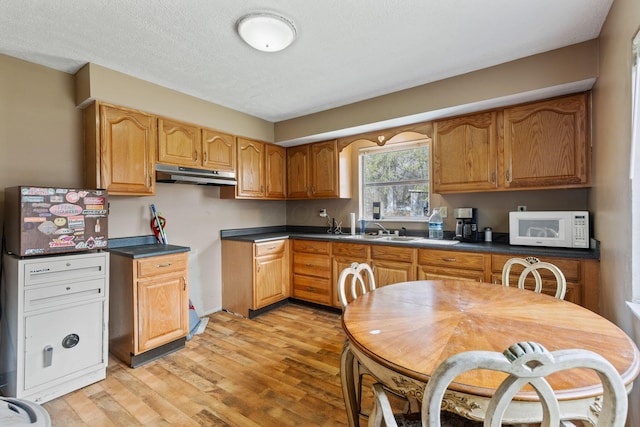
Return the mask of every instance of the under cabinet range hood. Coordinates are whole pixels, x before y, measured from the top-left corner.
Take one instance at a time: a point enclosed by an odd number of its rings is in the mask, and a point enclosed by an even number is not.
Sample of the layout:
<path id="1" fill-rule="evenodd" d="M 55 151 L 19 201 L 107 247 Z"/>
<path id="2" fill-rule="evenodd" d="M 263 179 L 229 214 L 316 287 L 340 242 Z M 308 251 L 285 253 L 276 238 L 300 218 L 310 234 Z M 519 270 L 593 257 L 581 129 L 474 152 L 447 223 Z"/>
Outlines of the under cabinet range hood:
<path id="1" fill-rule="evenodd" d="M 234 172 L 219 171 L 186 167 L 160 164 L 156 164 L 156 182 L 189 184 L 221 186 L 226 185 L 237 185 Z"/>

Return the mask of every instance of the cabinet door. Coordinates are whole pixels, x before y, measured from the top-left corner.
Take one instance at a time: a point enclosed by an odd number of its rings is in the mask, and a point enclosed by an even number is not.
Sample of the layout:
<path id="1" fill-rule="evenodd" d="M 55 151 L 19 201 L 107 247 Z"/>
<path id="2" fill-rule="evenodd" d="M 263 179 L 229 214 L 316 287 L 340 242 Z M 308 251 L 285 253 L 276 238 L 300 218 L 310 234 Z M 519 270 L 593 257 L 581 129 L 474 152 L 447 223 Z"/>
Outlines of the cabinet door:
<path id="1" fill-rule="evenodd" d="M 504 150 L 505 188 L 568 187 L 586 187 L 590 185 L 590 148 L 587 123 L 587 94 L 566 97 L 504 109 Z"/>
<path id="2" fill-rule="evenodd" d="M 338 155 L 337 140 L 332 141 L 310 144 L 311 175 L 311 194 L 313 198 L 332 197 L 338 197 L 340 188 L 339 183 Z"/>
<path id="3" fill-rule="evenodd" d="M 398 262 L 382 260 L 373 260 L 372 263 L 376 285 L 376 287 L 380 287 L 401 282 L 403 282 L 415 280 L 416 273 L 414 264 L 410 263 Z"/>
<path id="4" fill-rule="evenodd" d="M 265 197 L 272 199 L 284 199 L 286 196 L 286 148 L 271 144 L 265 144 L 265 176 L 266 188 Z"/>
<path id="5" fill-rule="evenodd" d="M 156 135 L 156 121 L 153 116 L 137 111 L 106 105 L 100 105 L 99 109 L 100 113 L 100 177 L 98 187 L 107 189 L 111 195 L 153 195 L 155 191 L 155 157 Z"/>
<path id="6" fill-rule="evenodd" d="M 207 168 L 214 170 L 235 172 L 236 164 L 236 149 L 235 136 L 210 129 L 203 128 L 202 131 L 202 146 L 203 156 L 202 165 Z"/>
<path id="7" fill-rule="evenodd" d="M 158 163 L 169 164 L 188 167 L 198 167 L 201 163 L 201 134 L 200 129 L 196 126 L 164 118 L 158 118 Z"/>
<path id="8" fill-rule="evenodd" d="M 186 278 L 181 275 L 168 275 L 166 276 L 157 276 L 153 279 L 139 280 L 137 286 L 137 301 L 138 339 L 137 352 L 141 353 L 187 335 L 189 327 L 188 320 L 188 295 Z"/>
<path id="9" fill-rule="evenodd" d="M 310 160 L 309 155 L 309 145 L 301 145 L 287 148 L 287 184 L 288 198 L 292 199 L 305 198 L 309 197 Z"/>
<path id="10" fill-rule="evenodd" d="M 434 122 L 434 129 L 433 177 L 434 185 L 434 192 L 439 193 L 490 190 L 497 188 L 497 121 L 495 112 L 489 112 Z"/>
<path id="11" fill-rule="evenodd" d="M 289 267 L 286 263 L 286 259 L 283 253 L 255 258 L 255 277 L 254 281 L 255 285 L 254 296 L 254 309 L 258 309 L 288 297 L 287 292 L 287 287 L 284 279 L 286 278 L 285 272 Z"/>
<path id="12" fill-rule="evenodd" d="M 238 137 L 237 146 L 238 173 L 237 180 L 237 197 L 262 198 L 265 193 L 265 189 L 264 154 L 265 144 L 261 142 L 239 138 Z"/>

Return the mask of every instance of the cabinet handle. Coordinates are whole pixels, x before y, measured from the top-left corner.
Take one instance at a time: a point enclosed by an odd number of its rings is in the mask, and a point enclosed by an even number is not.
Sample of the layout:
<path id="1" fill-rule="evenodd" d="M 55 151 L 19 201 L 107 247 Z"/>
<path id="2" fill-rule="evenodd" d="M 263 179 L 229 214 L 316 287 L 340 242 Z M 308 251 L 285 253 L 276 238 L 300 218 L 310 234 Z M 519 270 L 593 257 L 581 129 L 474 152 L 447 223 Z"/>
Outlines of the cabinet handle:
<path id="1" fill-rule="evenodd" d="M 187 284 L 186 279 L 187 278 L 183 276 L 183 291 L 186 291 Z"/>
<path id="2" fill-rule="evenodd" d="M 196 151 L 194 153 L 195 155 L 195 159 L 197 162 L 198 158 L 198 152 Z"/>
<path id="3" fill-rule="evenodd" d="M 309 267 L 313 267 L 315 265 L 311 264 L 305 264 L 305 266 Z"/>
<path id="4" fill-rule="evenodd" d="M 457 262 L 457 259 L 455 258 L 442 258 L 443 261 L 448 262 Z"/>
<path id="5" fill-rule="evenodd" d="M 203 160 L 205 163 L 208 162 L 208 152 L 204 152 Z"/>
<path id="6" fill-rule="evenodd" d="M 148 180 L 148 184 L 147 185 L 149 188 L 152 187 L 152 179 L 151 174 L 149 174 L 147 180 Z"/>
<path id="7" fill-rule="evenodd" d="M 310 287 L 306 287 L 306 290 L 309 291 L 314 291 L 314 288 Z"/>
<path id="8" fill-rule="evenodd" d="M 257 272 L 260 272 L 261 263 L 259 262 L 257 262 L 256 265 Z"/>
<path id="9" fill-rule="evenodd" d="M 510 170 L 506 170 L 505 174 L 506 176 L 506 180 L 507 182 L 511 182 L 510 174 Z"/>
<path id="10" fill-rule="evenodd" d="M 160 268 L 169 267 L 173 264 L 171 263 L 167 263 L 163 264 L 157 264 L 157 266 L 155 267 Z"/>
<path id="11" fill-rule="evenodd" d="M 496 171 L 492 172 L 491 179 L 491 183 L 494 184 L 496 183 L 496 172 L 494 172 Z"/>

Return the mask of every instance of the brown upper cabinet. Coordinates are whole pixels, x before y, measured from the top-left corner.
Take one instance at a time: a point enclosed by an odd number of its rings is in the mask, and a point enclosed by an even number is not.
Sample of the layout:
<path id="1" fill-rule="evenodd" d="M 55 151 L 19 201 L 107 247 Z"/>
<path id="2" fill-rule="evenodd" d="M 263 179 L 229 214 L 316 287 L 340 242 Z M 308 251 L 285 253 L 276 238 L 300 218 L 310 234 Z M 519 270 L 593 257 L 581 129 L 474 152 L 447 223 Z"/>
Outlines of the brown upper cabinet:
<path id="1" fill-rule="evenodd" d="M 238 137 L 237 142 L 237 185 L 233 187 L 221 187 L 220 192 L 221 198 L 253 199 L 284 199 L 286 194 L 286 149 L 277 145 Z"/>
<path id="2" fill-rule="evenodd" d="M 293 199 L 346 198 L 351 198 L 351 148 L 347 146 L 340 150 L 336 140 L 327 141 L 287 148 L 287 168 L 288 198 Z"/>
<path id="3" fill-rule="evenodd" d="M 205 168 L 220 171 L 236 172 L 236 141 L 233 135 L 210 129 L 202 128 L 202 143 L 203 159 L 202 164 Z"/>
<path id="4" fill-rule="evenodd" d="M 488 112 L 438 121 L 434 123 L 433 185 L 435 193 L 448 192 L 471 191 L 489 191 L 497 189 L 497 112 Z"/>
<path id="5" fill-rule="evenodd" d="M 165 118 L 158 118 L 158 163 L 190 167 L 196 167 L 201 165 L 202 158 L 201 147 L 201 135 L 200 128 L 194 125 L 189 124 Z"/>
<path id="6" fill-rule="evenodd" d="M 582 94 L 554 99 L 504 109 L 504 153 L 505 189 L 558 187 L 556 188 L 586 187 L 590 185 L 590 159 L 591 148 L 588 121 L 588 94 Z"/>
<path id="7" fill-rule="evenodd" d="M 221 171 L 235 171 L 235 141 L 234 136 L 211 129 L 202 128 L 195 125 L 160 117 L 158 121 L 158 163 L 195 168 L 201 167 Z"/>
<path id="8" fill-rule="evenodd" d="M 106 189 L 112 195 L 155 195 L 155 153 L 157 133 L 156 117 L 140 111 L 96 102 L 87 107 L 84 111 L 85 167 L 85 186 Z"/>
<path id="9" fill-rule="evenodd" d="M 463 116 L 434 122 L 433 188 L 435 193 L 454 193 L 524 189 L 573 188 L 590 186 L 590 150 L 588 92 L 574 95 Z"/>

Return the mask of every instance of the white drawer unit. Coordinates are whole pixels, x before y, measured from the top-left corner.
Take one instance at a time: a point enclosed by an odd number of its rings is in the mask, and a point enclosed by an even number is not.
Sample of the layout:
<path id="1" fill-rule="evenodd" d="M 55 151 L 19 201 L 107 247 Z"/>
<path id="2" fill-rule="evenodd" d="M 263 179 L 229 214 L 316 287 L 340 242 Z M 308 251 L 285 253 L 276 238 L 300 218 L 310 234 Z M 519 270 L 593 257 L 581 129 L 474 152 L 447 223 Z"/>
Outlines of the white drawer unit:
<path id="1" fill-rule="evenodd" d="M 108 312 L 109 252 L 100 252 L 24 259 L 4 254 L 6 277 L 2 294 L 2 334 L 0 344 L 0 387 L 3 395 L 43 403 L 67 393 L 105 378 L 108 361 Z"/>

